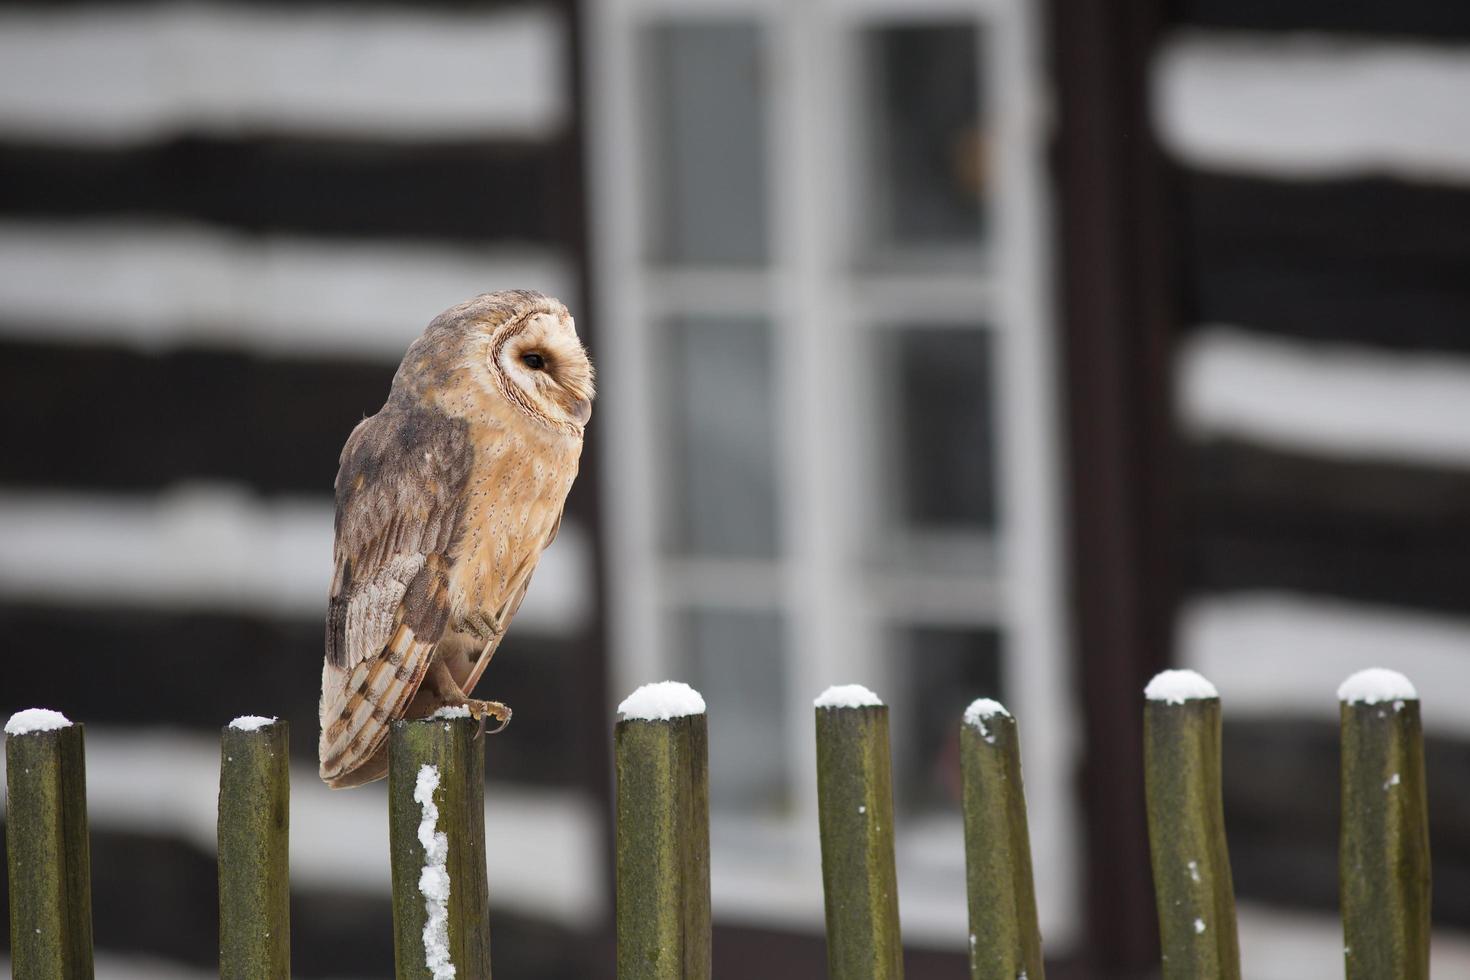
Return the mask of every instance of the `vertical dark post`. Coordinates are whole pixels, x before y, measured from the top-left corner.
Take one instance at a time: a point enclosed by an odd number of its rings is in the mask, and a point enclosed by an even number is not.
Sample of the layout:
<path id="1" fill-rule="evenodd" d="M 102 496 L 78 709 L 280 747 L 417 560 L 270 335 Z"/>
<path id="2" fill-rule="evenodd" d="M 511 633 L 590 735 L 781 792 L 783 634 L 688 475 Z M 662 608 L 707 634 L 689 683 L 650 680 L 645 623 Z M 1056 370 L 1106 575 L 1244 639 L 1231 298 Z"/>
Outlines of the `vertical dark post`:
<path id="1" fill-rule="evenodd" d="M 820 832 L 826 917 L 829 980 L 903 980 L 903 965 L 897 894 L 888 709 L 872 692 L 858 685 L 831 688 L 815 701 Z"/>
<path id="2" fill-rule="evenodd" d="M 1174 490 L 1172 364 L 1181 290 L 1174 288 L 1170 175 L 1152 131 L 1149 80 L 1155 45 L 1165 26 L 1165 0 L 1048 0 L 1042 17 L 1049 27 L 1049 63 L 1056 113 L 1049 164 L 1056 192 L 1057 299 L 1067 445 L 1069 556 L 1075 682 L 1082 717 L 1085 898 L 1087 966 L 1110 980 L 1152 977 L 1158 962 L 1157 934 L 1147 915 L 1151 906 L 1143 772 L 1137 749 L 1143 736 L 1136 692 L 1168 662 L 1179 577 L 1174 570 L 1178 515 Z"/>
<path id="3" fill-rule="evenodd" d="M 1157 675 L 1146 689 L 1144 761 L 1149 834 L 1165 980 L 1240 980 L 1240 971 L 1233 887 L 1224 827 L 1221 787 L 1221 704 L 1214 686 L 1194 671 L 1172 670 Z"/>
<path id="4" fill-rule="evenodd" d="M 982 698 L 970 704 L 961 726 L 960 743 L 970 936 L 969 949 L 971 980 L 1044 980 L 1044 976 L 1017 727 L 1013 716 L 997 701 Z"/>
<path id="5" fill-rule="evenodd" d="M 18 978 L 60 978 L 64 980 L 90 980 L 93 976 L 92 924 L 83 727 L 55 711 L 32 709 L 14 714 L 5 727 L 7 766 L 6 837 L 8 860 L 11 954 L 13 975 Z"/>
<path id="6" fill-rule="evenodd" d="M 287 722 L 247 715 L 234 720 L 222 732 L 218 813 L 218 862 L 220 930 L 220 975 L 223 980 L 282 980 L 290 977 L 289 848 L 290 793 Z"/>
<path id="7" fill-rule="evenodd" d="M 389 801 L 396 972 L 397 980 L 490 980 L 491 970 L 484 818 L 484 738 L 478 737 L 479 723 L 467 716 L 393 722 L 390 738 Z"/>
<path id="8" fill-rule="evenodd" d="M 617 977 L 621 980 L 710 980 L 711 966 L 707 720 L 702 696 L 687 686 L 673 681 L 642 686 L 619 706 L 620 718 L 615 729 L 615 757 L 617 792 L 616 877 Z"/>
<path id="9" fill-rule="evenodd" d="M 1430 905 L 1430 858 L 1420 702 L 1409 680 L 1392 671 L 1373 669 L 1353 675 L 1339 689 L 1342 749 L 1341 758 L 1342 807 L 1339 870 L 1347 980 L 1427 980 L 1429 973 Z"/>

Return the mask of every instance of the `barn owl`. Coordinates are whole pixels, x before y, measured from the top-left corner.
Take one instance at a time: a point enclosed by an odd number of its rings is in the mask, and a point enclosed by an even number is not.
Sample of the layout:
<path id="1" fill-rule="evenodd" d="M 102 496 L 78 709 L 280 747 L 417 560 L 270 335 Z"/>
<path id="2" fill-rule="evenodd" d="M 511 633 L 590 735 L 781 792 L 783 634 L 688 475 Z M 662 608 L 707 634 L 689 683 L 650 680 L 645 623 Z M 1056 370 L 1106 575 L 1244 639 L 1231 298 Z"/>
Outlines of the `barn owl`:
<path id="1" fill-rule="evenodd" d="M 565 499 L 576 475 L 594 393 L 593 370 L 564 304 L 533 291 L 505 291 L 482 295 L 439 314 L 407 350 L 382 410 L 358 424 L 343 447 L 336 483 L 335 566 L 328 605 L 321 703 L 320 776 L 334 788 L 358 785 L 386 775 L 388 725 L 395 719 L 427 716 L 442 707 L 467 706 L 476 717 L 508 722 L 511 711 L 502 704 L 469 698 L 523 599 L 539 557 L 557 533 Z"/>

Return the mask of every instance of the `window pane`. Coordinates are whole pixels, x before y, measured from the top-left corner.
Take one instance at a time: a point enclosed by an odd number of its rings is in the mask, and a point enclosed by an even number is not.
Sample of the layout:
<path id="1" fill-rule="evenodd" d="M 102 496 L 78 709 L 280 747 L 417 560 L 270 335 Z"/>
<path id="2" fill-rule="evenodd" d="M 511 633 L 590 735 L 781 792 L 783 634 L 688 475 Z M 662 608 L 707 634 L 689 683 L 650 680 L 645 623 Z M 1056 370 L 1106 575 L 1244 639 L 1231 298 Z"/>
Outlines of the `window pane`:
<path id="1" fill-rule="evenodd" d="M 777 550 L 774 426 L 769 325 L 760 319 L 692 318 L 673 322 L 669 329 L 669 354 L 666 365 L 672 388 L 668 419 L 676 459 L 674 473 L 676 510 L 671 514 L 670 543 L 675 551 L 696 555 L 744 558 L 775 557 Z"/>
<path id="2" fill-rule="evenodd" d="M 651 247 L 656 257 L 681 263 L 756 264 L 766 258 L 765 133 L 760 30 L 751 22 L 701 22 L 657 27 L 651 37 L 650 103 L 653 107 L 654 180 L 648 189 L 656 238 Z"/>
<path id="3" fill-rule="evenodd" d="M 870 124 L 871 197 L 874 246 L 881 247 L 928 245 L 979 247 L 984 231 L 984 202 L 987 186 L 978 68 L 979 31 L 973 24 L 963 22 L 880 28 L 869 32 L 866 46 L 872 96 L 869 101 L 875 115 Z"/>
<path id="4" fill-rule="evenodd" d="M 783 809 L 787 802 L 788 776 L 785 713 L 785 669 L 780 618 L 772 613 L 714 610 L 692 610 L 683 617 L 683 648 L 689 683 L 702 693 L 708 706 L 711 804 L 723 810 L 768 811 Z"/>
<path id="5" fill-rule="evenodd" d="M 893 685 L 891 717 L 894 725 L 894 774 L 897 805 L 908 811 L 957 810 L 960 798 L 958 732 L 964 709 L 976 697 L 991 697 L 1002 701 L 1000 634 L 988 628 L 895 627 L 892 651 L 896 661 L 890 668 Z"/>
<path id="6" fill-rule="evenodd" d="M 883 448 L 877 459 L 881 470 L 876 485 L 887 498 L 884 508 L 898 542 L 888 542 L 889 547 L 914 547 L 917 539 L 927 540 L 931 552 L 947 542 L 955 554 L 977 544 L 996 523 L 993 414 L 991 392 L 991 334 L 978 327 L 917 325 L 879 330 L 874 347 L 876 390 L 883 400 L 877 410 Z"/>

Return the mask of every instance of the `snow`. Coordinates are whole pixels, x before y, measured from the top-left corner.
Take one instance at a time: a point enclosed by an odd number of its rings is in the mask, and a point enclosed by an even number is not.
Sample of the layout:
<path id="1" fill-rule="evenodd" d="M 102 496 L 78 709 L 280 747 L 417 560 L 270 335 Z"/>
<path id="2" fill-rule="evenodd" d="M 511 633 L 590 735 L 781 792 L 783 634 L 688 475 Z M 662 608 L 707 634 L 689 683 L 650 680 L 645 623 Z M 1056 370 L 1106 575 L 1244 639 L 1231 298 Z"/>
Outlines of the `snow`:
<path id="1" fill-rule="evenodd" d="M 269 717 L 253 715 L 242 715 L 232 720 L 229 724 L 230 729 L 249 732 L 256 731 L 268 725 L 275 723 L 278 719 L 274 716 Z"/>
<path id="2" fill-rule="evenodd" d="M 1008 710 L 998 701 L 987 698 L 980 698 L 972 702 L 967 708 L 964 714 L 964 722 L 976 728 L 984 739 L 993 745 L 995 740 L 986 723 L 986 719 L 999 715 L 1010 717 Z"/>
<path id="3" fill-rule="evenodd" d="M 1392 701 L 1417 700 L 1418 696 L 1414 686 L 1402 673 L 1382 668 L 1371 668 L 1354 673 L 1338 687 L 1338 700 L 1347 703 L 1375 704 Z"/>
<path id="4" fill-rule="evenodd" d="M 467 705 L 446 705 L 439 708 L 432 713 L 429 717 L 432 719 L 450 719 L 467 718 L 471 717 L 471 713 Z"/>
<path id="5" fill-rule="evenodd" d="M 1206 926 L 1204 922 L 1201 918 L 1196 918 L 1193 923 L 1195 934 L 1203 934 L 1206 930 Z"/>
<path id="6" fill-rule="evenodd" d="M 52 710 L 40 708 L 31 708 L 13 714 L 6 723 L 4 730 L 7 735 L 16 736 L 40 732 L 52 731 L 71 726 L 72 722 L 61 713 Z"/>
<path id="7" fill-rule="evenodd" d="M 873 692 L 861 684 L 832 685 L 813 701 L 817 708 L 852 708 L 882 706 L 884 702 Z"/>
<path id="8" fill-rule="evenodd" d="M 1182 704 L 1187 701 L 1218 698 L 1218 691 L 1207 679 L 1196 671 L 1186 670 L 1165 670 L 1156 675 L 1149 683 L 1144 692 L 1147 699 L 1151 701 L 1161 701 L 1171 704 Z"/>
<path id="9" fill-rule="evenodd" d="M 618 706 L 618 713 L 626 720 L 667 720 L 706 713 L 706 704 L 700 693 L 688 685 L 678 681 L 663 681 L 643 685 L 637 689 Z"/>
<path id="10" fill-rule="evenodd" d="M 450 958 L 447 916 L 451 884 L 447 866 L 448 847 L 447 834 L 437 830 L 439 810 L 432 796 L 440 783 L 440 774 L 437 766 L 426 764 L 419 768 L 413 798 L 421 807 L 421 818 L 417 837 L 425 852 L 425 862 L 419 881 L 419 891 L 424 895 L 427 920 L 422 933 L 426 964 L 434 980 L 452 980 L 456 974 L 456 969 Z"/>

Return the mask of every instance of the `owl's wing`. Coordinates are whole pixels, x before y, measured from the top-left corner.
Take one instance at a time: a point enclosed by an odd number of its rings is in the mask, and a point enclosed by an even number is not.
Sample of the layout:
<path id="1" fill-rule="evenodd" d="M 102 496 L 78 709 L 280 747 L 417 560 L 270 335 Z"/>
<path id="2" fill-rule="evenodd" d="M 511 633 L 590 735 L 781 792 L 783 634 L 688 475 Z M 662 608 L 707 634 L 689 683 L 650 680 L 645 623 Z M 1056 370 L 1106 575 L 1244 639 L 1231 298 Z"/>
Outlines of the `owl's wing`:
<path id="1" fill-rule="evenodd" d="M 462 426 L 425 409 L 390 407 L 358 424 L 344 448 L 337 480 L 335 571 L 329 598 L 321 706 L 320 775 L 328 783 L 342 784 L 353 770 L 374 756 L 386 737 L 389 723 L 402 715 L 421 683 L 450 617 L 447 575 L 472 458 Z"/>

